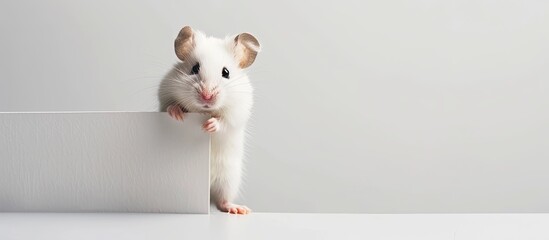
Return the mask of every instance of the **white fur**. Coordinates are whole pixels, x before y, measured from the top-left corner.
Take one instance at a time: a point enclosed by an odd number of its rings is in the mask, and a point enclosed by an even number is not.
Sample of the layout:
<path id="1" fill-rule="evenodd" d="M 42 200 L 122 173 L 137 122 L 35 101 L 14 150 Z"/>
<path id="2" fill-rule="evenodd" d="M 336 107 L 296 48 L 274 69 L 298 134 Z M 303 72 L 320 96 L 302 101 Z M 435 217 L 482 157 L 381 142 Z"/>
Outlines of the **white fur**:
<path id="1" fill-rule="evenodd" d="M 240 69 L 234 51 L 234 37 L 228 37 L 224 39 L 209 37 L 200 32 L 194 31 L 194 37 L 195 47 L 186 60 L 175 65 L 162 81 L 159 90 L 160 110 L 165 111 L 171 105 L 178 104 L 190 112 L 198 112 L 208 114 L 218 120 L 205 127 L 213 130 L 211 144 L 211 192 L 212 202 L 221 209 L 220 205 L 225 203 L 231 204 L 236 197 L 240 186 L 243 168 L 244 142 L 246 125 L 250 115 L 253 102 L 253 89 L 244 69 Z M 198 91 L 200 82 L 206 87 L 212 89 L 216 88 L 219 92 L 215 103 L 209 108 L 204 108 Z M 190 75 L 192 68 L 198 60 L 200 64 L 200 71 L 198 75 Z M 221 73 L 224 66 L 230 71 L 230 79 L 223 78 Z"/>

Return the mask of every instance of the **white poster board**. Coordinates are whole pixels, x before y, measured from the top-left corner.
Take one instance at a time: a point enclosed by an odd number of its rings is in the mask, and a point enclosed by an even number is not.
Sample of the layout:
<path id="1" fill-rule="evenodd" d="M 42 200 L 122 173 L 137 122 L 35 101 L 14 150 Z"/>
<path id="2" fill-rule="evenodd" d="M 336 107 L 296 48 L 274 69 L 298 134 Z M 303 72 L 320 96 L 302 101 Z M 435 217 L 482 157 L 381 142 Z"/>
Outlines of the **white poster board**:
<path id="1" fill-rule="evenodd" d="M 0 113 L 0 211 L 18 212 L 22 211 L 55 212 L 151 212 L 174 213 L 209 213 L 209 135 L 201 131 L 203 116 L 190 114 L 183 123 L 170 119 L 167 113 L 111 112 L 65 112 L 61 113 Z"/>

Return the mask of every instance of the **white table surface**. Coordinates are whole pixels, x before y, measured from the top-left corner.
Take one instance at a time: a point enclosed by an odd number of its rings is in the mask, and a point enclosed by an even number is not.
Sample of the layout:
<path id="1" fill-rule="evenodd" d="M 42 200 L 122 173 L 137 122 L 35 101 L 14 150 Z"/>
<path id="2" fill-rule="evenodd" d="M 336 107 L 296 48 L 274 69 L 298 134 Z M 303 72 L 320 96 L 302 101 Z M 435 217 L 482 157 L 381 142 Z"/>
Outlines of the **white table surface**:
<path id="1" fill-rule="evenodd" d="M 307 214 L 285 213 L 255 213 L 245 216 L 240 216 L 217 213 L 210 215 L 154 214 L 120 214 L 86 213 L 65 214 L 49 213 L 0 213 L 0 240 L 23 239 L 115 239 L 119 240 L 160 239 L 283 239 L 419 239 L 424 240 L 485 239 L 517 239 L 521 240 L 536 239 L 549 239 L 549 214 Z"/>

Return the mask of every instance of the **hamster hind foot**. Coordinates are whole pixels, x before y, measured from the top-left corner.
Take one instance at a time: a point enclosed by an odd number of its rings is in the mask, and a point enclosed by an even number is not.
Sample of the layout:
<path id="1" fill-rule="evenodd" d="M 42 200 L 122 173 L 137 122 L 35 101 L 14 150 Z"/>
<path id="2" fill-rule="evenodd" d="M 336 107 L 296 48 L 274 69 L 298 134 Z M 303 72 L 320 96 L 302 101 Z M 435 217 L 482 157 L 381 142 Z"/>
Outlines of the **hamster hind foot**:
<path id="1" fill-rule="evenodd" d="M 220 204 L 217 204 L 217 208 L 222 212 L 226 212 L 230 214 L 234 214 L 245 215 L 251 213 L 251 209 L 250 209 L 247 207 L 242 205 L 238 205 L 233 203 L 228 202 L 224 202 Z"/>

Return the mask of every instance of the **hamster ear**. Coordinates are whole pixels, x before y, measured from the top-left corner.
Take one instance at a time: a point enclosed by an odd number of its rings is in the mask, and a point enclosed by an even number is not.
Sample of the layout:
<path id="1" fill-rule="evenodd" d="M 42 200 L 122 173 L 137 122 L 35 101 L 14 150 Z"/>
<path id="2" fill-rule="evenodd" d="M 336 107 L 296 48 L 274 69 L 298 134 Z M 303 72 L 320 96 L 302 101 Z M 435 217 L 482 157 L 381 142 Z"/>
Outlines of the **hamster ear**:
<path id="1" fill-rule="evenodd" d="M 178 58 L 183 61 L 186 59 L 194 47 L 195 46 L 194 39 L 193 35 L 194 36 L 192 28 L 189 26 L 184 26 L 180 31 L 174 43 L 175 48 L 175 52 Z"/>
<path id="2" fill-rule="evenodd" d="M 248 33 L 241 33 L 235 37 L 234 42 L 234 52 L 236 60 L 239 64 L 240 68 L 246 68 L 250 66 L 254 61 L 257 55 L 260 50 L 260 44 L 258 40 L 252 35 Z"/>

